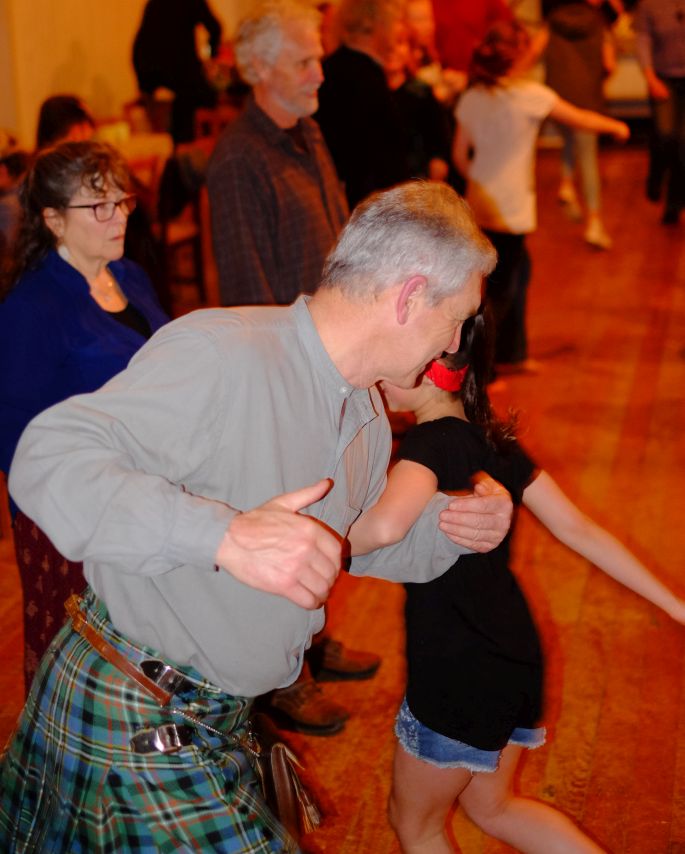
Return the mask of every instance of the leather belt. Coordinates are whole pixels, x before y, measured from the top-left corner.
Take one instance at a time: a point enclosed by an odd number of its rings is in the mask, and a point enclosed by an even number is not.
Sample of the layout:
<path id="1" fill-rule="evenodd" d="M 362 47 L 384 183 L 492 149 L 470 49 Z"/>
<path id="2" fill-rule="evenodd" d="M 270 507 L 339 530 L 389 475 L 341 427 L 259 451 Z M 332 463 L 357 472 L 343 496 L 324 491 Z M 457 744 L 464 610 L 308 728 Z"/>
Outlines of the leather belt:
<path id="1" fill-rule="evenodd" d="M 90 624 L 79 606 L 83 599 L 76 594 L 72 594 L 65 603 L 65 608 L 72 622 L 73 629 L 85 638 L 100 655 L 151 694 L 160 706 L 166 706 L 175 694 L 193 687 L 193 683 L 173 668 L 161 661 L 154 659 L 142 661 L 140 669 L 108 642 L 103 635 Z"/>

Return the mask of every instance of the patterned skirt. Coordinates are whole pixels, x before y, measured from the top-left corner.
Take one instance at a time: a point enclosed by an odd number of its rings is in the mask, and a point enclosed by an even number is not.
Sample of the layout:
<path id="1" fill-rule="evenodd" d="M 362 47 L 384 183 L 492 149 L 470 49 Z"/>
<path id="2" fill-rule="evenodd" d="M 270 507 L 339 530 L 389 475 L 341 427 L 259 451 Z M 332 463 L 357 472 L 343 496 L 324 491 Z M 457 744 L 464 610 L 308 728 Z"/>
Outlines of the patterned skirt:
<path id="1" fill-rule="evenodd" d="M 40 660 L 57 632 L 66 619 L 64 604 L 72 593 L 81 593 L 86 585 L 82 564 L 67 560 L 56 548 L 44 532 L 30 519 L 19 510 L 14 521 L 13 527 L 16 557 L 22 585 L 24 614 L 24 661 L 25 693 L 29 690 Z"/>
<path id="2" fill-rule="evenodd" d="M 41 662 L 24 709 L 0 763 L 0 852 L 72 854 L 151 854 L 155 852 L 297 852 L 297 845 L 265 805 L 251 763 L 235 741 L 243 732 L 252 701 L 224 693 L 192 668 L 178 667 L 193 684 L 192 690 L 174 697 L 168 707 L 160 708 L 148 693 L 104 659 L 67 623 L 58 633 Z M 189 722 L 171 709 L 190 711 L 224 736 L 194 725 L 193 743 L 172 754 L 132 752 L 129 739 L 141 728 Z M 115 631 L 96 597 L 87 590 L 85 612 L 90 623 L 134 663 L 159 656 L 155 651 L 133 645 Z"/>

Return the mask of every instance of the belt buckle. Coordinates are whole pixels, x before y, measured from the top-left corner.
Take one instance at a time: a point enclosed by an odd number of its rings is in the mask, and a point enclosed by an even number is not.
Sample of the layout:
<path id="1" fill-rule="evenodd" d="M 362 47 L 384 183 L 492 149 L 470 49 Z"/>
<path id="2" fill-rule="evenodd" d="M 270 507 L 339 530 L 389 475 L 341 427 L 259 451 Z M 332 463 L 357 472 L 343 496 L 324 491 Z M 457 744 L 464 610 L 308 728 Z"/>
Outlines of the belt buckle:
<path id="1" fill-rule="evenodd" d="M 175 724 L 169 724 L 157 727 L 154 732 L 153 743 L 157 750 L 161 753 L 177 753 L 183 746 L 180 735 Z"/>
<path id="2" fill-rule="evenodd" d="M 192 685 L 184 675 L 162 661 L 157 659 L 147 659 L 141 662 L 140 667 L 144 674 L 163 690 L 171 694 L 175 694 L 181 689 L 186 689 Z"/>
<path id="3" fill-rule="evenodd" d="M 180 727 L 173 723 L 161 725 L 157 727 L 150 727 L 139 730 L 130 740 L 130 747 L 135 753 L 145 754 L 156 752 L 164 754 L 171 754 L 176 753 L 191 742 L 190 728 L 184 726 Z"/>

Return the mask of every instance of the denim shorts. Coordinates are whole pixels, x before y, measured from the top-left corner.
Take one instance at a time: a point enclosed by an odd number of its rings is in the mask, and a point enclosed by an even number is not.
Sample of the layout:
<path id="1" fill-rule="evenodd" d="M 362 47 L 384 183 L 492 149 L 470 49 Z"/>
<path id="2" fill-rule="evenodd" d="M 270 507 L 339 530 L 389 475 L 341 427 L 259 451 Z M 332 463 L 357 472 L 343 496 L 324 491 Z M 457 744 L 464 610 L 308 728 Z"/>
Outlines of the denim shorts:
<path id="1" fill-rule="evenodd" d="M 482 750 L 435 732 L 417 720 L 410 711 L 405 697 L 398 713 L 395 724 L 395 733 L 404 750 L 414 757 L 433 765 L 444 768 L 465 768 L 473 772 L 495 772 L 498 767 L 501 750 Z M 544 744 L 546 732 L 544 727 L 530 729 L 518 728 L 513 731 L 508 743 L 534 749 Z"/>

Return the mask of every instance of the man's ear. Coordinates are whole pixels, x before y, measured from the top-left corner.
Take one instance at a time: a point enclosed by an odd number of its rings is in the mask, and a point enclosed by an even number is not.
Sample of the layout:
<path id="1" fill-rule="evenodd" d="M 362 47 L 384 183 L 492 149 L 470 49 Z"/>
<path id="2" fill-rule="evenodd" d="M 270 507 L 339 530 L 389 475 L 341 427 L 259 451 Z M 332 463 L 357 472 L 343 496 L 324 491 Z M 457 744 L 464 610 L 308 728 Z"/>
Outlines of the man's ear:
<path id="1" fill-rule="evenodd" d="M 256 56 L 253 56 L 252 61 L 252 68 L 258 79 L 257 84 L 263 83 L 268 76 L 271 66 L 260 57 Z"/>
<path id="2" fill-rule="evenodd" d="M 396 306 L 397 318 L 400 325 L 404 325 L 408 321 L 411 310 L 417 299 L 425 289 L 427 281 L 425 277 L 420 275 L 415 275 L 405 282 L 397 298 Z"/>

